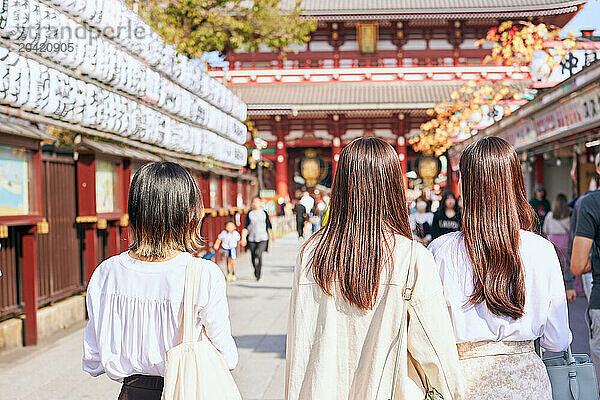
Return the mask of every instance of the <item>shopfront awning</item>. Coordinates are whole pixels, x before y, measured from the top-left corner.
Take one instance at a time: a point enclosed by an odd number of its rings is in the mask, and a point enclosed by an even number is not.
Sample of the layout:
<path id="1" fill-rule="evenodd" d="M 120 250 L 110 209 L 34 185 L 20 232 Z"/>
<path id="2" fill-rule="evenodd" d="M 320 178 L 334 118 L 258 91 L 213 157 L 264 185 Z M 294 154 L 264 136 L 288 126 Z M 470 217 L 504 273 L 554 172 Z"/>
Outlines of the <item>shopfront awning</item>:
<path id="1" fill-rule="evenodd" d="M 96 141 L 84 138 L 77 147 L 79 149 L 84 148 L 99 153 L 136 160 L 147 161 L 161 161 L 161 158 L 151 153 L 141 150 L 129 147 L 124 147 L 114 143 L 100 141 Z"/>
<path id="2" fill-rule="evenodd" d="M 2 133 L 48 142 L 55 142 L 57 139 L 45 131 L 30 123 L 23 121 L 25 123 L 20 123 L 14 122 L 10 120 L 1 118 L 0 121 L 0 133 Z"/>

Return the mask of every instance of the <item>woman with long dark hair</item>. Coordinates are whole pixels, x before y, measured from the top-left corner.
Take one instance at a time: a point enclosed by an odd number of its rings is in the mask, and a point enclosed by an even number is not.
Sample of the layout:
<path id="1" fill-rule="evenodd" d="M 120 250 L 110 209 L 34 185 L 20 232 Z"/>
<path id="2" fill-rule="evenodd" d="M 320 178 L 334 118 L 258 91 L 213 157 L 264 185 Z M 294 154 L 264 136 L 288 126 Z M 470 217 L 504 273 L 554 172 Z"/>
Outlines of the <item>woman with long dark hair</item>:
<path id="1" fill-rule="evenodd" d="M 291 300 L 287 341 L 286 399 L 368 400 L 389 399 L 394 387 L 394 399 L 424 399 L 424 387 L 440 392 L 446 400 L 461 398 L 461 385 L 455 341 L 440 281 L 432 255 L 421 245 L 412 240 L 399 157 L 392 146 L 377 138 L 360 138 L 347 145 L 341 153 L 331 196 L 328 222 L 303 246 L 296 269 Z M 404 310 L 406 300 L 409 304 L 407 319 Z"/>
<path id="2" fill-rule="evenodd" d="M 516 152 L 505 140 L 490 136 L 470 145 L 464 152 L 460 160 L 461 184 L 464 207 L 462 231 L 443 236 L 432 242 L 429 247 L 436 260 L 454 325 L 461 366 L 466 382 L 465 395 L 466 400 L 498 399 L 511 400 L 552 400 L 550 383 L 544 365 L 534 350 L 534 340 L 539 339 L 542 347 L 550 351 L 565 351 L 571 340 L 569 328 L 565 292 L 559 260 L 551 243 L 531 231 L 537 216 L 527 201 L 521 167 Z"/>
<path id="3" fill-rule="evenodd" d="M 456 196 L 451 191 L 446 191 L 442 196 L 438 210 L 434 214 L 431 232 L 432 238 L 435 239 L 445 234 L 457 231 L 459 231 L 461 227 L 461 217 L 459 205 Z"/>

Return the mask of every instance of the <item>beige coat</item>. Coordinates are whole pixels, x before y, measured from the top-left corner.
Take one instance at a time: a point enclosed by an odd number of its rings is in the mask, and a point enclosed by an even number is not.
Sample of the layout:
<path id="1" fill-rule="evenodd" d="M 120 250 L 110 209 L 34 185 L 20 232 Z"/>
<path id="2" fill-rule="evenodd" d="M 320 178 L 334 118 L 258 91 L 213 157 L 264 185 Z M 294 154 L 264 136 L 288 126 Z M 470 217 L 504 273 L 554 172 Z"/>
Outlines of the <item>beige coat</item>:
<path id="1" fill-rule="evenodd" d="M 402 292 L 406 281 L 411 241 L 405 237 L 397 236 L 394 254 L 394 267 L 390 281 L 387 272 L 382 275 L 377 303 L 372 310 L 364 311 L 348 304 L 338 292 L 332 297 L 326 295 L 314 281 L 312 273 L 308 273 L 311 249 L 307 249 L 296 267 L 291 299 L 287 339 L 286 400 L 387 400 L 390 396 L 397 340 L 403 304 Z M 417 368 L 425 372 L 432 385 L 448 400 L 461 398 L 462 383 L 454 334 L 433 256 L 421 244 L 416 244 L 416 281 L 409 309 L 409 319 L 403 340 L 396 400 L 422 400 L 424 395 Z"/>

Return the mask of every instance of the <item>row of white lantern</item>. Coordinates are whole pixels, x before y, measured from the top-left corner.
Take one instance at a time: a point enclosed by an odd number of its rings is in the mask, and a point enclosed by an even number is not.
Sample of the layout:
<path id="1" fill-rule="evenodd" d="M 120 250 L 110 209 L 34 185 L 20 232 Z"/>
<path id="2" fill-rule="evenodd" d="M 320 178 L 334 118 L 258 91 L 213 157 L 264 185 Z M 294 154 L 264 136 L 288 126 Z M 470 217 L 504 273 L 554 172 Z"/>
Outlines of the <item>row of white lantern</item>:
<path id="1" fill-rule="evenodd" d="M 196 95 L 163 77 L 105 39 L 99 37 L 88 42 L 82 33 L 91 31 L 66 16 L 47 6 L 34 0 L 30 1 L 21 11 L 28 10 L 19 14 L 29 16 L 18 29 L 8 23 L 0 30 L 0 34 L 21 43 L 22 47 L 69 68 L 74 69 L 99 81 L 156 105 L 161 108 L 191 122 L 199 124 L 241 144 L 246 141 L 247 131 L 245 125 L 240 121 L 226 114 Z M 216 81 L 203 74 L 199 75 L 202 88 L 207 89 L 213 87 Z M 61 33 L 51 32 L 53 29 L 63 29 L 76 36 L 69 38 L 74 42 L 62 42 Z M 220 90 L 222 97 L 232 98 L 224 90 Z M 9 6 L 8 11 L 13 11 L 19 8 Z M 79 35 L 75 34 L 79 28 L 84 29 Z"/>
<path id="2" fill-rule="evenodd" d="M 151 66 L 166 74 L 172 79 L 194 93 L 203 92 L 202 82 L 197 78 L 201 75 L 208 76 L 204 71 L 183 55 L 177 55 L 173 46 L 166 45 L 160 36 L 141 20 L 139 16 L 129 9 L 122 0 L 46 0 L 67 13 L 80 19 L 120 44 L 134 54 L 139 56 Z M 229 112 L 241 121 L 246 121 L 246 108 L 243 102 L 221 83 L 211 79 L 210 87 L 204 93 L 202 97 L 219 108 Z"/>
<path id="3" fill-rule="evenodd" d="M 0 103 L 6 104 L 60 120 L 116 134 L 170 149 L 195 155 L 201 155 L 236 165 L 244 165 L 246 161 L 245 147 L 219 136 L 213 132 L 177 121 L 170 117 L 138 102 L 104 89 L 96 85 L 79 80 L 4 48 L 0 48 Z"/>

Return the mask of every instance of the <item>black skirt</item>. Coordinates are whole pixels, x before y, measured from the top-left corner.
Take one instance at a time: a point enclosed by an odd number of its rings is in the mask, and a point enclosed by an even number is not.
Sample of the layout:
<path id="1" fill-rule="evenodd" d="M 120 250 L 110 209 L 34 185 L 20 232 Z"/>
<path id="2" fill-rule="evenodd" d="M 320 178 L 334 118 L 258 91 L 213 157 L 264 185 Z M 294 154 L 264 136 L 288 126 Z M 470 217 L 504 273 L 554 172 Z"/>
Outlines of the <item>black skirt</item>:
<path id="1" fill-rule="evenodd" d="M 161 400 L 164 383 L 164 378 L 160 376 L 133 375 L 123 380 L 123 385 L 118 400 Z"/>

